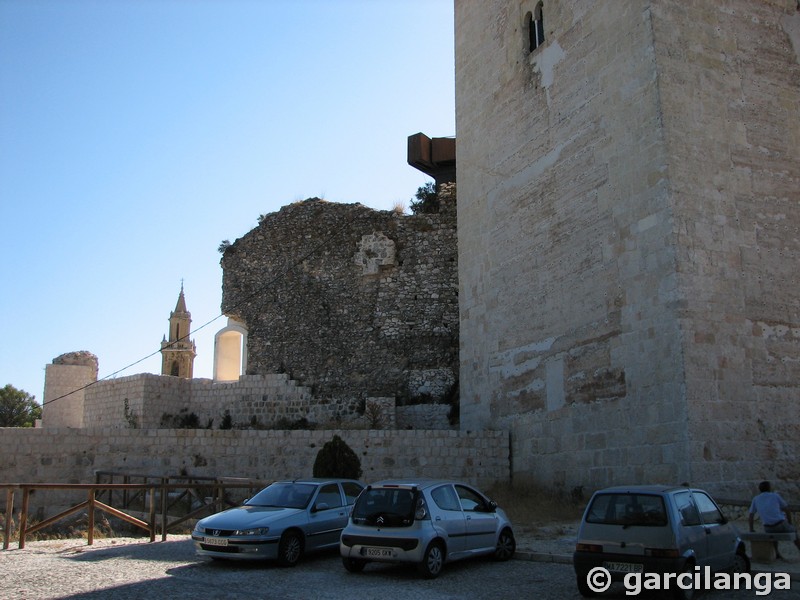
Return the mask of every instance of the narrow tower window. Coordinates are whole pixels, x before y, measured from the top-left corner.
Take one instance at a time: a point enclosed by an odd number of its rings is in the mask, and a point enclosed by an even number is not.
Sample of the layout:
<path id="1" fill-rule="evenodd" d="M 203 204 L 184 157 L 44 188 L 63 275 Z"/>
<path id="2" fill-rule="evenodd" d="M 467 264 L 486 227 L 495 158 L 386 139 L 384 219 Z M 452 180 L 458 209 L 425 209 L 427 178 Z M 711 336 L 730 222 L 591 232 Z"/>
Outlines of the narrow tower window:
<path id="1" fill-rule="evenodd" d="M 535 11 L 526 15 L 526 27 L 528 31 L 529 40 L 529 52 L 532 52 L 538 48 L 544 41 L 543 12 L 543 2 L 540 1 L 536 6 Z"/>

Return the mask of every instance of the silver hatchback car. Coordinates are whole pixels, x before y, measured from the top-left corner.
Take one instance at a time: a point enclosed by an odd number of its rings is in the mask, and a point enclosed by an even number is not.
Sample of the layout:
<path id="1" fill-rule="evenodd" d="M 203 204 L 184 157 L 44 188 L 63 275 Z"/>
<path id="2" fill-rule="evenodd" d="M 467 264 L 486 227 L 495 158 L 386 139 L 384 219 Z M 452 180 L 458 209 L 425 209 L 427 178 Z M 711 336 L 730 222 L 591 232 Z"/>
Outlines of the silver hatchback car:
<path id="1" fill-rule="evenodd" d="M 584 596 L 595 596 L 597 591 L 590 588 L 587 581 L 588 573 L 599 566 L 606 569 L 613 580 L 621 580 L 629 573 L 684 573 L 698 567 L 708 567 L 713 571 L 749 572 L 750 564 L 737 528 L 725 518 L 722 512 L 709 494 L 702 490 L 689 488 L 651 485 L 607 488 L 594 493 L 584 513 L 578 535 L 573 561 L 579 591 Z M 676 598 L 691 597 L 691 592 L 678 588 L 674 590 Z"/>
<path id="2" fill-rule="evenodd" d="M 344 566 L 349 572 L 360 572 L 370 561 L 412 563 L 429 579 L 438 576 L 445 563 L 472 556 L 492 555 L 499 560 L 508 560 L 513 556 L 516 546 L 512 525 L 504 511 L 473 486 L 457 481 L 435 480 L 395 480 L 376 483 L 364 489 L 353 506 L 348 524 L 342 532 L 340 550 Z"/>

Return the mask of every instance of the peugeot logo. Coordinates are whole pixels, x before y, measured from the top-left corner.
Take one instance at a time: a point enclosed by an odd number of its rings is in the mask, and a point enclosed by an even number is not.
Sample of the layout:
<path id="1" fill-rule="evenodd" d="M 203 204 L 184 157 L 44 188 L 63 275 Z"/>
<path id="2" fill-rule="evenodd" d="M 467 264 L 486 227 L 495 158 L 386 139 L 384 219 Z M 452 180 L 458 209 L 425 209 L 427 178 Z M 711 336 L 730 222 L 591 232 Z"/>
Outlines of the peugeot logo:
<path id="1" fill-rule="evenodd" d="M 212 534 L 215 536 L 220 536 L 222 530 L 216 529 L 212 531 Z"/>

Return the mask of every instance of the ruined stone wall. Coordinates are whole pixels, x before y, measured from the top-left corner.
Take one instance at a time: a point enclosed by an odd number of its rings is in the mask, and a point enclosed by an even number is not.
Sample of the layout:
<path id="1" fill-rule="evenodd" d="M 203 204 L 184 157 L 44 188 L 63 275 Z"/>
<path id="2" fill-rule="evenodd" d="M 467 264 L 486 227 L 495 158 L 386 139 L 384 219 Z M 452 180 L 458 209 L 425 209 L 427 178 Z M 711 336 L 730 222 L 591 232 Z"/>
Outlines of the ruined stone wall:
<path id="1" fill-rule="evenodd" d="M 286 206 L 278 212 L 262 216 L 258 227 L 233 243 L 223 254 L 223 312 L 246 325 L 248 333 L 248 374 L 284 373 L 309 389 L 316 403 L 360 402 L 369 397 L 396 398 L 398 405 L 446 402 L 456 387 L 458 367 L 458 301 L 455 208 L 455 188 L 452 184 L 440 191 L 442 209 L 436 214 L 403 215 L 387 211 L 376 211 L 359 204 L 342 204 L 313 199 Z"/>
<path id="2" fill-rule="evenodd" d="M 798 62 L 789 31 L 797 17 L 795 2 L 688 3 L 669 0 L 595 4 L 576 0 L 545 4 L 545 44 L 529 52 L 525 16 L 537 6 L 534 0 L 472 2 L 456 0 L 456 86 L 461 326 L 461 427 L 467 429 L 504 426 L 512 430 L 514 474 L 552 485 L 597 487 L 614 483 L 690 481 L 718 489 L 733 488 L 761 477 L 792 478 L 788 457 L 797 455 L 798 410 L 793 366 L 800 357 L 797 342 L 796 230 L 800 219 L 790 200 L 798 188 Z"/>

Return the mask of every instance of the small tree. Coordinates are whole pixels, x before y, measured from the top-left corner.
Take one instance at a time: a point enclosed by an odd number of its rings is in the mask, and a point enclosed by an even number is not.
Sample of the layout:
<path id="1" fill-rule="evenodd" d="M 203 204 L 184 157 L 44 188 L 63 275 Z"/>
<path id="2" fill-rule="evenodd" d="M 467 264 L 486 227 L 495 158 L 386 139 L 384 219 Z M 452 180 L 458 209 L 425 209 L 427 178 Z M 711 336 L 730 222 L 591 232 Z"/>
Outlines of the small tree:
<path id="1" fill-rule="evenodd" d="M 20 390 L 9 384 L 8 384 L 0 390 L 0 427 L 33 427 L 36 420 L 41 418 L 42 414 L 42 406 L 35 401 L 35 396 L 31 395 L 24 391 Z"/>
<path id="2" fill-rule="evenodd" d="M 318 453 L 313 468 L 313 476 L 325 478 L 329 477 L 359 479 L 362 474 L 360 460 L 354 451 L 338 435 L 334 435 L 332 440 L 325 443 Z"/>
<path id="3" fill-rule="evenodd" d="M 435 182 L 429 182 L 424 185 L 419 187 L 415 195 L 416 200 L 410 200 L 410 209 L 414 214 L 425 213 L 438 213 L 440 204 Z"/>

